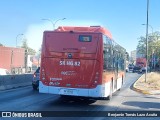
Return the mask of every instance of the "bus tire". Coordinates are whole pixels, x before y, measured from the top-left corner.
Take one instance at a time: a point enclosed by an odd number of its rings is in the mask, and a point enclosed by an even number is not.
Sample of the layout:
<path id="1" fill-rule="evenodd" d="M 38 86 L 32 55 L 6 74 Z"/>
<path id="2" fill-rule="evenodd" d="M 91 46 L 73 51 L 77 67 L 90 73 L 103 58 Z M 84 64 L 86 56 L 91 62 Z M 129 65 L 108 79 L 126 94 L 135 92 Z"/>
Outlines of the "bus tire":
<path id="1" fill-rule="evenodd" d="M 33 90 L 39 90 L 39 86 L 33 85 L 32 84 Z"/>
<path id="2" fill-rule="evenodd" d="M 68 99 L 70 97 L 66 95 L 60 95 L 60 98 L 63 99 Z"/>
<path id="3" fill-rule="evenodd" d="M 107 100 L 111 100 L 112 99 L 113 87 L 113 81 L 111 81 L 110 86 L 110 93 L 108 97 L 107 96 Z"/>

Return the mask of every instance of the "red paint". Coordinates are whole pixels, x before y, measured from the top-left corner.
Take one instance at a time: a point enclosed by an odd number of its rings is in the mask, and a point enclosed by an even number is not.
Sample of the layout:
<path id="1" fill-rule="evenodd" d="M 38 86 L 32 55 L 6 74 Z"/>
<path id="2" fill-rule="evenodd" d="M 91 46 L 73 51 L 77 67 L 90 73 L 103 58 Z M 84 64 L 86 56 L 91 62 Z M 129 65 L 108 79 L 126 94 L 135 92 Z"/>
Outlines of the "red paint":
<path id="1" fill-rule="evenodd" d="M 43 84 L 47 85 L 48 86 L 67 87 L 72 88 L 95 88 L 96 86 L 109 81 L 112 78 L 114 78 L 114 73 L 109 73 L 108 71 L 108 75 L 103 76 L 103 34 L 109 37 L 110 38 L 112 38 L 111 33 L 107 30 L 105 28 L 99 27 L 60 27 L 57 30 L 53 31 L 45 31 L 43 35 L 42 53 L 41 56 L 41 67 L 40 78 Z M 80 35 L 89 36 L 91 36 L 92 40 L 91 42 L 81 42 L 79 41 L 79 37 Z"/>

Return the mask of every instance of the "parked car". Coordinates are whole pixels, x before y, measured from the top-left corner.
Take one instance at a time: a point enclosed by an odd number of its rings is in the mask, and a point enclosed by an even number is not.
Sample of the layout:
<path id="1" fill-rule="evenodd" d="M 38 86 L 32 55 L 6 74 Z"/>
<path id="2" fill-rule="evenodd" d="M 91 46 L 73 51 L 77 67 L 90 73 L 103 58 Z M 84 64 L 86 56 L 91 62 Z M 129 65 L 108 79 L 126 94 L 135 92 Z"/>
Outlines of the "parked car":
<path id="1" fill-rule="evenodd" d="M 134 66 L 133 69 L 133 74 L 135 72 L 139 72 L 141 68 L 140 66 Z"/>
<path id="2" fill-rule="evenodd" d="M 127 66 L 126 68 L 126 72 L 129 72 L 129 70 Z"/>
<path id="3" fill-rule="evenodd" d="M 128 66 L 128 70 L 131 71 L 133 71 L 134 65 L 133 64 L 129 64 Z"/>
<path id="4" fill-rule="evenodd" d="M 11 73 L 6 69 L 0 68 L 0 75 L 10 75 Z"/>
<path id="5" fill-rule="evenodd" d="M 139 72 L 141 73 L 145 73 L 146 71 L 146 67 L 142 67 Z M 147 72 L 150 72 L 150 67 L 148 66 L 147 68 Z"/>
<path id="6" fill-rule="evenodd" d="M 34 73 L 33 76 L 32 82 L 32 86 L 34 90 L 38 90 L 39 89 L 39 85 L 40 75 L 40 67 L 38 67 Z"/>

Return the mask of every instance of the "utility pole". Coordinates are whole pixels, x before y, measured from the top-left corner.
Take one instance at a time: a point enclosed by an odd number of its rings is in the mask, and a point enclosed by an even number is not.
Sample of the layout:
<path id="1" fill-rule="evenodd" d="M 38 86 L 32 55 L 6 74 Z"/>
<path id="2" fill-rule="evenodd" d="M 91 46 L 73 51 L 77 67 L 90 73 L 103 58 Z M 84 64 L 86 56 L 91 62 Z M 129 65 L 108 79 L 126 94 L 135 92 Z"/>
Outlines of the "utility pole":
<path id="1" fill-rule="evenodd" d="M 148 64 L 148 21 L 149 7 L 149 0 L 147 0 L 147 15 L 146 28 L 146 69 L 145 78 L 145 82 L 147 82 L 147 72 L 148 68 L 147 70 Z"/>

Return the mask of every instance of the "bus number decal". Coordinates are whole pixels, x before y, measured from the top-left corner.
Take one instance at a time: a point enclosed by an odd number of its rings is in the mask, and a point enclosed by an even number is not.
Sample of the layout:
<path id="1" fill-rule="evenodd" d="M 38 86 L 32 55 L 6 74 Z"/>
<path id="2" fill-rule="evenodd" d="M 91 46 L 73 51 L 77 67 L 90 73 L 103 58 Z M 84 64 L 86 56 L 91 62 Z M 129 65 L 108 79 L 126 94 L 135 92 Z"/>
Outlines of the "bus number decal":
<path id="1" fill-rule="evenodd" d="M 61 75 L 76 75 L 76 72 L 74 71 L 61 71 Z"/>
<path id="2" fill-rule="evenodd" d="M 63 65 L 66 66 L 64 65 L 69 66 L 80 66 L 80 61 L 62 61 L 62 59 L 59 63 L 59 65 Z"/>
<path id="3" fill-rule="evenodd" d="M 62 78 L 50 78 L 50 81 L 53 81 L 62 80 Z"/>
<path id="4" fill-rule="evenodd" d="M 65 65 L 65 61 L 60 61 L 60 65 Z"/>

